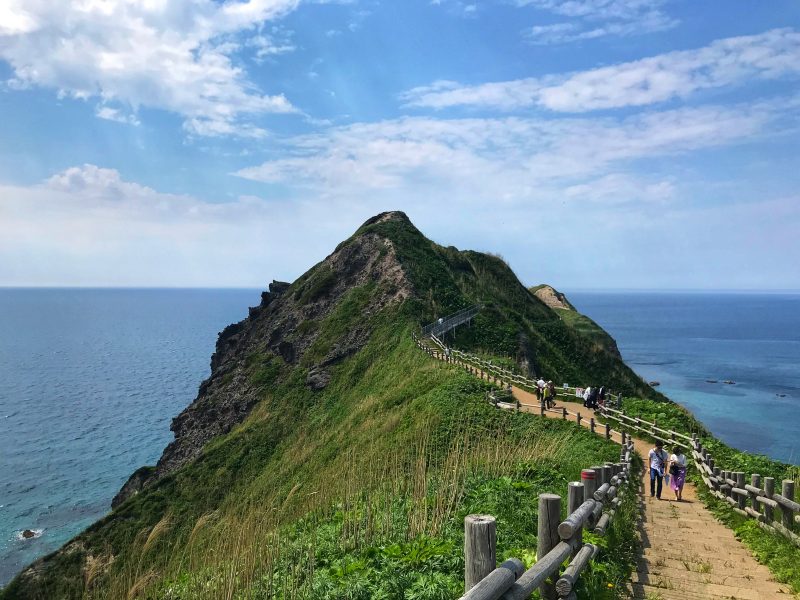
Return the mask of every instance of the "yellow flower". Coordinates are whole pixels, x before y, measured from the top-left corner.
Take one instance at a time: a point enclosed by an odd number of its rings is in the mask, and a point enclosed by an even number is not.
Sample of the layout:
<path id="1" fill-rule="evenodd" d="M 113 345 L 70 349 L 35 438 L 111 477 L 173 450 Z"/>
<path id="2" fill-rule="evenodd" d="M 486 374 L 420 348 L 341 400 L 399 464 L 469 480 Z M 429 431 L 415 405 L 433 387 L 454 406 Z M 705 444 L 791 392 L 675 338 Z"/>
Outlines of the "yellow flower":
<path id="1" fill-rule="evenodd" d="M 614 587 L 612 583 L 608 583 L 607 586 L 608 588 L 612 588 Z"/>

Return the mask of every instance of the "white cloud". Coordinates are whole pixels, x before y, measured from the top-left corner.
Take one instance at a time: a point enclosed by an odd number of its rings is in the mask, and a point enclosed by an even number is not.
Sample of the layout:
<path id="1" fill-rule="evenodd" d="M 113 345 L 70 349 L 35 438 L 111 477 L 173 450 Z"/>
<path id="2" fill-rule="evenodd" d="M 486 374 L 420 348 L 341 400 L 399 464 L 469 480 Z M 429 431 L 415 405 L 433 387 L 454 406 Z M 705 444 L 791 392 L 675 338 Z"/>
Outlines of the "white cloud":
<path id="1" fill-rule="evenodd" d="M 646 180 L 619 173 L 596 178 L 587 189 L 566 188 L 572 198 L 563 203 L 563 188 L 541 189 L 521 202 L 505 204 L 488 185 L 469 196 L 446 186 L 405 187 L 399 195 L 384 189 L 351 194 L 347 189 L 321 198 L 316 192 L 290 202 L 243 197 L 231 202 L 206 202 L 190 196 L 164 193 L 124 179 L 115 170 L 86 165 L 67 169 L 36 186 L 0 185 L 0 285 L 262 286 L 272 278 L 291 280 L 326 255 L 368 217 L 388 209 L 404 209 L 423 232 L 442 243 L 503 253 L 526 283 L 546 281 L 562 287 L 800 287 L 793 260 L 800 250 L 797 231 L 800 226 L 796 195 L 706 206 L 685 201 L 688 189 L 675 190 L 670 180 Z M 646 196 L 638 199 L 654 201 L 617 203 L 619 193 Z M 462 134 L 464 141 L 481 135 L 478 125 Z M 665 204 L 660 198 L 677 196 Z"/>
<path id="2" fill-rule="evenodd" d="M 530 6 L 562 16 L 573 18 L 570 22 L 534 26 L 525 32 L 527 39 L 534 44 L 553 44 L 597 38 L 611 35 L 620 36 L 638 35 L 671 29 L 678 24 L 678 20 L 668 16 L 661 8 L 667 2 L 660 0 L 516 0 L 517 6 Z"/>
<path id="3" fill-rule="evenodd" d="M 37 86 L 55 89 L 62 96 L 99 100 L 98 117 L 108 118 L 121 116 L 118 108 L 105 108 L 110 103 L 127 107 L 127 112 L 133 114 L 142 106 L 168 110 L 187 119 L 187 128 L 195 133 L 237 135 L 240 125 L 247 136 L 254 130 L 247 120 L 265 113 L 287 113 L 296 110 L 282 94 L 263 94 L 249 81 L 245 72 L 231 56 L 241 48 L 232 37 L 282 16 L 296 7 L 298 0 L 228 0 L 222 3 L 213 0 L 76 0 L 69 2 L 53 2 L 49 0 L 0 0 L 0 58 L 13 67 L 15 87 Z M 276 53 L 265 38 L 255 52 Z"/>
<path id="4" fill-rule="evenodd" d="M 288 158 L 281 158 L 240 170 L 236 175 L 258 181 L 310 187 L 329 193 L 336 191 L 353 193 L 365 189 L 405 190 L 410 193 L 438 186 L 471 197 L 485 193 L 499 199 L 521 199 L 541 194 L 543 187 L 584 183 L 572 180 L 603 175 L 613 166 L 641 158 L 666 155 L 734 143 L 785 127 L 782 119 L 798 102 L 791 99 L 749 105 L 711 106 L 639 114 L 622 119 L 606 118 L 537 119 L 532 118 L 457 119 L 410 118 L 332 128 L 322 133 L 297 137 L 289 140 Z"/>
<path id="5" fill-rule="evenodd" d="M 59 173 L 39 184 L 28 186 L 0 184 L 0 285 L 261 286 L 271 278 L 294 278 L 329 253 L 341 233 L 357 226 L 362 212 L 355 218 L 345 203 L 329 208 L 303 201 L 291 203 L 242 197 L 232 202 L 206 202 L 190 196 L 164 193 L 137 183 L 125 181 L 116 170 L 82 164 Z M 296 235 L 303 228 L 308 238 L 299 247 Z"/>
<path id="6" fill-rule="evenodd" d="M 796 77 L 800 72 L 800 33 L 790 29 L 775 29 L 756 35 L 722 39 L 696 50 L 677 51 L 626 63 L 568 74 L 465 86 L 450 82 L 435 82 L 431 85 L 412 89 L 402 96 L 409 106 L 434 108 L 438 109 L 460 105 L 511 110 L 535 107 L 561 112 L 576 112 L 645 105 L 688 96 L 697 91 L 741 84 L 757 79 L 774 79 L 782 77 Z"/>

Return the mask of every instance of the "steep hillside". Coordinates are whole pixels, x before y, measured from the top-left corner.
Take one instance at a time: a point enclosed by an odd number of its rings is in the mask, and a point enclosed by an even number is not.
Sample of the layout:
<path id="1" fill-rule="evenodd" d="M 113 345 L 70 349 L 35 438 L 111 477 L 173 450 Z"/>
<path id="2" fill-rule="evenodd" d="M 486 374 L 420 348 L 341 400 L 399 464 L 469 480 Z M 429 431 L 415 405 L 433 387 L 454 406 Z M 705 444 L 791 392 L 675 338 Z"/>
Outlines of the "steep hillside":
<path id="1" fill-rule="evenodd" d="M 609 334 L 590 318 L 582 314 L 572 305 L 564 294 L 545 284 L 528 288 L 558 315 L 561 320 L 577 332 L 584 338 L 593 342 L 609 353 L 621 358 L 616 342 Z"/>
<path id="2" fill-rule="evenodd" d="M 485 306 L 471 326 L 456 333 L 456 345 L 498 357 L 509 356 L 520 368 L 560 381 L 601 382 L 631 395 L 652 393 L 614 354 L 583 337 L 524 287 L 500 258 L 442 247 L 427 240 L 401 212 L 374 216 L 324 260 L 291 284 L 273 283 L 247 318 L 220 333 L 209 379 L 201 384 L 197 398 L 172 423 L 175 438 L 156 465 L 137 470 L 114 500 L 114 511 L 56 552 L 25 569 L 0 595 L 3 599 L 34 598 L 457 598 L 462 564 L 461 522 L 467 512 L 491 512 L 503 518 L 502 552 L 530 553 L 535 546 L 535 494 L 563 488 L 585 465 L 614 459 L 618 449 L 571 424 L 494 410 L 484 399 L 487 386 L 462 372 L 430 361 L 411 341 L 411 332 L 442 315 L 479 302 Z M 608 596 L 606 582 L 619 581 L 629 558 L 633 521 L 620 519 L 620 533 L 612 542 L 604 575 L 587 580 Z"/>

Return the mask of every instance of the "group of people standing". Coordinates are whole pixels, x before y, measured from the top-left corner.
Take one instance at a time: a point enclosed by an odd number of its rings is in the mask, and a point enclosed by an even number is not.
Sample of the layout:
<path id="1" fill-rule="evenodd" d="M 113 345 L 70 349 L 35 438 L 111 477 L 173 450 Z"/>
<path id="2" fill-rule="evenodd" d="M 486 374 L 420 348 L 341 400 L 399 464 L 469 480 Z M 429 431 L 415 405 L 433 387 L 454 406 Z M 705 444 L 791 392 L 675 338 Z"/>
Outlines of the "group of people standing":
<path id="1" fill-rule="evenodd" d="M 650 481 L 650 497 L 656 496 L 660 501 L 662 492 L 662 482 L 666 476 L 669 486 L 675 494 L 676 501 L 682 501 L 682 494 L 685 480 L 687 465 L 686 458 L 679 446 L 675 446 L 671 455 L 663 448 L 664 444 L 662 441 L 657 441 L 654 448 L 649 451 Z"/>
<path id="2" fill-rule="evenodd" d="M 535 391 L 537 400 L 547 408 L 551 408 L 555 407 L 556 392 L 554 383 L 551 380 L 546 382 L 540 378 L 536 383 L 536 389 Z"/>
<path id="3" fill-rule="evenodd" d="M 604 406 L 607 394 L 607 390 L 605 386 L 588 386 L 584 389 L 583 398 L 583 406 L 595 410 Z"/>

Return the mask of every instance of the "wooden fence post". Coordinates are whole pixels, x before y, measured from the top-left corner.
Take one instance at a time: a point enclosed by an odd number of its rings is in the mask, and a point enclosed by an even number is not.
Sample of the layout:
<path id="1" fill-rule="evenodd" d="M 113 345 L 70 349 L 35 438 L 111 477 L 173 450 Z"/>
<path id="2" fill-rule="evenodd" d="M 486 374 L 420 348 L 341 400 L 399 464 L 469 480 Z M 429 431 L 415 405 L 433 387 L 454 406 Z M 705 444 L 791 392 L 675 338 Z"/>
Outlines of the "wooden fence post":
<path id="1" fill-rule="evenodd" d="M 764 484 L 765 496 L 771 500 L 774 493 L 774 485 L 775 481 L 773 477 L 764 477 Z M 768 505 L 764 505 L 764 510 L 765 520 L 767 524 L 771 524 L 774 519 L 773 508 Z"/>
<path id="2" fill-rule="evenodd" d="M 576 422 L 579 427 L 580 427 L 582 418 L 580 413 L 577 413 Z"/>
<path id="3" fill-rule="evenodd" d="M 584 502 L 584 487 L 582 483 L 578 482 L 570 482 L 568 485 L 568 500 L 567 515 L 570 515 L 578 509 Z M 575 534 L 576 543 L 572 554 L 573 557 L 583 545 L 582 531 L 583 529 L 581 526 Z M 556 581 L 559 577 L 555 577 Z"/>
<path id="4" fill-rule="evenodd" d="M 744 489 L 745 483 L 745 472 L 735 472 L 735 479 L 737 488 Z M 746 497 L 737 493 L 738 508 L 742 511 L 744 511 L 746 504 Z"/>
<path id="5" fill-rule="evenodd" d="M 562 417 L 565 421 L 567 418 L 567 409 L 564 407 L 562 407 Z"/>
<path id="6" fill-rule="evenodd" d="M 611 439 L 611 431 L 609 423 L 606 423 L 605 426 L 605 438 L 608 439 L 606 440 Z"/>
<path id="7" fill-rule="evenodd" d="M 751 474 L 751 485 L 757 488 L 761 488 L 761 474 Z M 760 506 L 757 500 L 757 496 L 754 492 L 750 492 L 750 496 L 752 507 L 755 511 L 761 512 L 760 510 Z"/>
<path id="8" fill-rule="evenodd" d="M 605 483 L 603 467 L 601 466 L 592 466 L 591 469 L 595 471 L 595 490 L 601 486 Z"/>
<path id="9" fill-rule="evenodd" d="M 583 469 L 581 472 L 581 481 L 584 486 L 584 502 L 589 499 L 593 499 L 593 495 L 597 488 L 596 483 L 596 473 L 594 469 Z"/>
<path id="10" fill-rule="evenodd" d="M 538 501 L 537 546 L 537 560 L 541 559 L 551 551 L 560 541 L 557 530 L 560 522 L 561 502 L 561 497 L 555 494 L 540 494 Z M 546 581 L 539 588 L 541 597 L 546 600 L 552 600 L 557 597 L 554 583 L 558 578 L 558 574 Z"/>
<path id="11" fill-rule="evenodd" d="M 781 495 L 790 500 L 794 501 L 795 495 L 795 483 L 791 480 L 783 480 L 782 485 L 782 491 Z M 782 505 L 781 504 L 782 522 L 783 526 L 788 530 L 793 530 L 793 512 L 789 509 Z"/>
<path id="12" fill-rule="evenodd" d="M 487 515 L 468 515 L 465 519 L 465 593 L 469 590 L 496 568 L 496 522 L 495 517 Z"/>
<path id="13" fill-rule="evenodd" d="M 593 417 L 591 417 L 590 420 L 590 431 L 593 433 L 595 433 L 595 421 Z"/>

